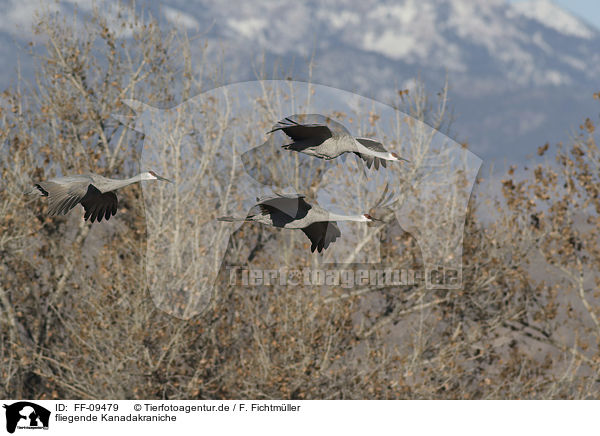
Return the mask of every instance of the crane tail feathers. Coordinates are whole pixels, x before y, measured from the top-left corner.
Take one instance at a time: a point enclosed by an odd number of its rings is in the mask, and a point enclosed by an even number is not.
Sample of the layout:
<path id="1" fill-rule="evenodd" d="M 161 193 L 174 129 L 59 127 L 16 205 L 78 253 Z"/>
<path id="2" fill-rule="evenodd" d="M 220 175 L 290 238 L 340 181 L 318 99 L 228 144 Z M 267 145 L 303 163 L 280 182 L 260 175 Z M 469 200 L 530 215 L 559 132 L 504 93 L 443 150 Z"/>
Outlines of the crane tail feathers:
<path id="1" fill-rule="evenodd" d="M 227 222 L 233 222 L 246 221 L 246 219 L 244 218 L 238 218 L 231 216 L 224 216 L 222 217 L 218 217 L 217 219 L 218 221 Z"/>

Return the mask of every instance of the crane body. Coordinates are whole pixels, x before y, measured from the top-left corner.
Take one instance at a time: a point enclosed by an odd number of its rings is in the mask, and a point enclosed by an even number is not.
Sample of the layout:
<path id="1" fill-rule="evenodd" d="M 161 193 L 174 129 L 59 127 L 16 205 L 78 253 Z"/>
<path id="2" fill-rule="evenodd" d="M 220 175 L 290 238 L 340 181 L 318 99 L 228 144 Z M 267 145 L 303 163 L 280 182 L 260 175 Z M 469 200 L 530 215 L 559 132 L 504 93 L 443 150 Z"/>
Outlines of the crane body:
<path id="1" fill-rule="evenodd" d="M 123 180 L 107 178 L 93 173 L 58 177 L 36 183 L 33 192 L 38 192 L 41 196 L 48 197 L 48 214 L 53 215 L 66 214 L 78 204 L 82 205 L 85 211 L 84 220 L 91 219 L 92 224 L 95 220 L 100 222 L 103 218 L 107 220 L 116 214 L 118 206 L 118 200 L 114 191 L 123 187 L 145 180 L 154 180 L 171 181 L 158 175 L 151 170 Z"/>
<path id="2" fill-rule="evenodd" d="M 374 140 L 368 138 L 352 137 L 339 123 L 335 123 L 333 128 L 325 124 L 301 124 L 288 117 L 278 123 L 268 134 L 278 131 L 282 131 L 294 142 L 281 146 L 285 149 L 302 153 L 319 158 L 328 160 L 336 158 L 345 153 L 353 153 L 365 161 L 368 168 L 373 165 L 376 170 L 381 166 L 386 167 L 386 161 L 409 161 L 392 152 L 387 151 L 382 144 Z"/>
<path id="3" fill-rule="evenodd" d="M 353 215 L 341 215 L 329 212 L 315 204 L 309 204 L 302 195 L 278 195 L 272 197 L 268 197 L 261 200 L 257 199 L 258 203 L 253 207 L 245 218 L 237 218 L 229 216 L 216 218 L 220 221 L 231 222 L 239 221 L 256 222 L 273 227 L 302 230 L 311 241 L 311 253 L 316 249 L 320 252 L 336 240 L 341 234 L 336 222 L 343 221 L 369 222 L 373 220 L 369 214 Z"/>

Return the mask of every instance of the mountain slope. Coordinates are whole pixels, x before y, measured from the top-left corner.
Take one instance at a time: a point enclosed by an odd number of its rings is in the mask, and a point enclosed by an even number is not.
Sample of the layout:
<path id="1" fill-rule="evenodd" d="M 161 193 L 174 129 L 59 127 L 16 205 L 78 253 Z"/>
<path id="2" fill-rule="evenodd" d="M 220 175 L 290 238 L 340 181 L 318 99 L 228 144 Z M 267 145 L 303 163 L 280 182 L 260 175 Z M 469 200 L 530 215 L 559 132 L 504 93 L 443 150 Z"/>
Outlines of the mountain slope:
<path id="1" fill-rule="evenodd" d="M 152 14 L 193 34 L 200 31 L 209 41 L 209 52 L 219 57 L 224 49 L 227 71 L 234 80 L 252 80 L 264 57 L 266 61 L 265 71 L 273 71 L 275 64 L 296 80 L 309 80 L 355 92 L 386 102 L 391 101 L 397 89 L 409 87 L 417 75 L 424 79 L 431 93 L 438 92 L 447 76 L 451 86 L 450 95 L 456 117 L 454 133 L 459 140 L 468 140 L 474 152 L 487 159 L 507 158 L 510 162 L 521 160 L 546 141 L 555 142 L 566 139 L 569 130 L 595 111 L 591 96 L 597 90 L 600 73 L 600 32 L 547 0 L 510 4 L 503 0 L 476 2 L 469 0 L 377 0 L 320 2 L 311 0 L 290 5 L 264 0 L 231 4 L 202 0 L 192 3 L 181 0 L 167 0 L 152 10 Z M 11 56 L 4 47 L 12 37 L 22 42 L 30 37 L 25 30 L 33 2 L 4 1 L 13 19 L 0 20 L 0 57 Z M 75 2 L 63 2 L 60 7 L 69 13 Z M 314 62 L 311 76 L 306 61 L 312 58 Z M 79 9 L 90 7 L 88 2 L 82 2 Z M 6 73 L 0 80 L 6 85 Z"/>

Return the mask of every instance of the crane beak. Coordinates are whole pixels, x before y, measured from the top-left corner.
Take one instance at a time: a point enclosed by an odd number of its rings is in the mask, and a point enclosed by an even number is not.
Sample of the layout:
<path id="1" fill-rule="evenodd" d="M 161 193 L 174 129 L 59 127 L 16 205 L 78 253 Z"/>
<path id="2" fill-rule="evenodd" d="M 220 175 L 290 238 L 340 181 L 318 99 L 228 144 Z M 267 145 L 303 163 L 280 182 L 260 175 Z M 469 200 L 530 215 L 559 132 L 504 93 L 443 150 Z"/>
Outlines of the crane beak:
<path id="1" fill-rule="evenodd" d="M 376 218 L 375 218 L 370 214 L 364 214 L 364 215 L 369 221 L 374 222 L 383 222 L 383 220 Z"/>
<path id="2" fill-rule="evenodd" d="M 157 180 L 166 181 L 166 182 L 173 183 L 172 181 L 166 178 L 156 175 Z"/>

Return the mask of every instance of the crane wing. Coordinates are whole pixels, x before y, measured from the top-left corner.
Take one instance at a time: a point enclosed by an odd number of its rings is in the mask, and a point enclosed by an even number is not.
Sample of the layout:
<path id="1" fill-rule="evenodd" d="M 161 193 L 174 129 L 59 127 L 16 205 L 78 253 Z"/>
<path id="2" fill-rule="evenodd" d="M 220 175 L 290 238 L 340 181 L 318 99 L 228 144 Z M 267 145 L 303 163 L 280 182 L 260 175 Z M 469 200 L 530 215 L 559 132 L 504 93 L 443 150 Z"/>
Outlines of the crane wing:
<path id="1" fill-rule="evenodd" d="M 87 192 L 87 189 L 91 179 L 86 176 L 68 176 L 70 177 L 57 178 L 38 183 L 34 186 L 40 191 L 42 195 L 48 197 L 48 214 L 53 215 L 66 214 L 77 204 L 83 199 Z"/>
<path id="2" fill-rule="evenodd" d="M 387 167 L 386 160 L 369 155 L 360 153 L 359 152 L 355 152 L 355 154 L 365 161 L 367 168 L 369 168 L 370 169 L 373 164 L 375 170 L 378 170 L 380 165 L 383 167 Z"/>
<path id="3" fill-rule="evenodd" d="M 312 206 L 305 201 L 303 196 L 279 196 L 275 197 L 271 197 L 260 201 L 257 205 L 263 215 L 270 215 L 274 226 L 283 226 L 287 223 L 305 217 Z"/>
<path id="4" fill-rule="evenodd" d="M 387 168 L 386 160 L 369 155 L 358 152 L 355 152 L 355 154 L 365 161 L 368 169 L 369 167 L 369 170 L 374 163 L 375 170 L 378 170 L 380 165 Z M 358 142 L 370 150 L 377 152 L 387 153 L 387 151 L 380 142 L 375 141 L 367 138 L 355 138 Z"/>
<path id="5" fill-rule="evenodd" d="M 270 131 L 267 133 L 272 133 L 281 130 L 294 141 L 290 144 L 284 145 L 284 148 L 296 151 L 300 151 L 304 149 L 317 146 L 321 144 L 326 140 L 332 137 L 332 133 L 329 127 L 323 124 L 302 124 L 295 121 L 290 118 L 286 118 L 282 121 L 281 121 Z"/>
<path id="6" fill-rule="evenodd" d="M 369 149 L 373 151 L 386 153 L 387 152 L 388 152 L 380 142 L 367 138 L 361 138 L 357 137 L 356 140 L 364 146 Z"/>
<path id="7" fill-rule="evenodd" d="M 341 236 L 341 232 L 337 226 L 336 222 L 330 221 L 326 221 L 324 222 L 316 222 L 302 229 L 302 230 L 311 241 L 311 252 L 315 252 L 315 248 L 320 253 L 323 249 L 327 249 L 330 244 L 334 242 L 337 238 Z"/>
<path id="8" fill-rule="evenodd" d="M 97 219 L 99 223 L 103 217 L 107 220 L 109 219 L 111 215 L 116 215 L 118 204 L 118 200 L 115 193 L 111 191 L 104 193 L 100 192 L 94 185 L 89 184 L 86 194 L 81 201 L 81 203 L 85 210 L 84 220 L 88 220 L 90 217 L 92 223 Z"/>

